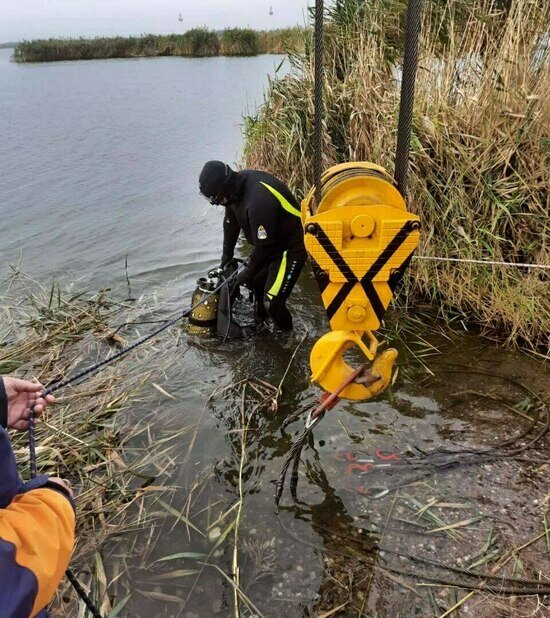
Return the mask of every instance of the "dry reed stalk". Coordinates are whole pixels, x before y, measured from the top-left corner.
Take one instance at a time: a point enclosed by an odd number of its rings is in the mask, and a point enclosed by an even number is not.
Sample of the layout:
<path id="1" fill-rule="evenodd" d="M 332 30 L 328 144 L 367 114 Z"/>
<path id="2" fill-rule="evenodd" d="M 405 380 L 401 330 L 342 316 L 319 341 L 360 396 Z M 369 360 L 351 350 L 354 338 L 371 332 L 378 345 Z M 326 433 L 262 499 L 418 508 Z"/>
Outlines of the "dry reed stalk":
<path id="1" fill-rule="evenodd" d="M 59 392 L 56 405 L 49 409 L 45 421 L 37 425 L 37 461 L 40 472 L 69 478 L 76 490 L 77 522 L 77 540 L 72 565 L 94 575 L 84 578 L 105 616 L 113 609 L 113 599 L 128 599 L 133 590 L 124 555 L 121 559 L 120 573 L 111 559 L 107 567 L 103 562 L 115 546 L 122 549 L 127 543 L 122 541 L 125 535 L 145 531 L 149 534 L 128 536 L 128 555 L 133 554 L 133 560 L 146 555 L 166 514 L 153 508 L 163 494 L 170 493 L 173 489 L 155 481 L 163 480 L 174 465 L 175 455 L 188 428 L 166 426 L 161 433 L 152 429 L 160 407 L 155 390 L 148 387 L 156 370 L 165 370 L 162 359 L 145 371 L 134 353 L 82 383 Z M 0 298 L 0 329 L 3 345 L 0 349 L 0 372 L 10 371 L 21 377 L 39 379 L 46 383 L 60 379 L 110 351 L 106 335 L 113 330 L 112 321 L 127 319 L 128 313 L 141 311 L 139 307 L 128 310 L 124 305 L 110 300 L 105 293 L 94 295 L 68 294 L 56 285 L 47 291 L 27 277 L 18 274 L 8 296 Z M 15 453 L 22 473 L 26 476 L 28 467 L 28 445 L 25 433 L 15 433 L 13 437 Z M 75 615 L 75 601 L 63 585 L 54 604 L 58 615 Z M 138 353 L 141 361 L 152 352 L 150 346 Z M 148 408 L 147 414 L 133 412 L 140 406 Z M 134 544 L 137 538 L 143 539 L 139 547 Z M 63 600 L 67 596 L 72 599 L 69 603 Z"/>
<path id="2" fill-rule="evenodd" d="M 541 0 L 527 3 L 513 0 L 507 12 L 501 10 L 501 3 L 478 0 L 471 8 L 457 2 L 429 3 L 424 18 L 411 153 L 410 205 L 423 219 L 421 255 L 550 264 L 550 191 L 550 4 Z M 325 167 L 345 161 L 371 160 L 393 170 L 399 92 L 400 54 L 394 42 L 400 40 L 399 15 L 382 2 L 354 3 L 366 11 L 328 20 L 325 65 Z M 484 332 L 548 355 L 550 336 L 550 287 L 547 272 L 511 267 L 445 264 L 419 260 L 413 264 L 408 289 L 411 299 L 426 298 L 446 316 L 458 311 L 470 322 L 479 325 Z M 285 180 L 302 196 L 312 183 L 313 62 L 310 54 L 291 54 L 292 72 L 272 82 L 260 113 L 246 121 L 245 166 L 267 169 Z"/>

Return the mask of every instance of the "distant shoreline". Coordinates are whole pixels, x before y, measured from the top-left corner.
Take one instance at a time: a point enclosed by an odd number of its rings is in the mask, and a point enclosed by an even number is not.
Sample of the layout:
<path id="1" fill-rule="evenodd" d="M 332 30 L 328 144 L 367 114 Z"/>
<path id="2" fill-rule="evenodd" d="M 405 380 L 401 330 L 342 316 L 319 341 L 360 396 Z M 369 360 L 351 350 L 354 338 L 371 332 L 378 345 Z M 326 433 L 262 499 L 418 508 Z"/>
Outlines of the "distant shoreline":
<path id="1" fill-rule="evenodd" d="M 281 54 L 289 50 L 302 51 L 305 46 L 306 32 L 304 28 L 295 27 L 285 29 L 266 31 L 255 31 L 250 29 L 232 28 L 218 32 L 204 28 L 196 28 L 181 34 L 158 35 L 148 34 L 137 37 L 101 37 L 90 39 L 81 38 L 41 39 L 21 42 L 14 44 L 13 61 L 22 63 L 119 58 L 155 57 L 164 56 L 199 57 L 224 56 L 252 56 L 262 54 Z"/>
<path id="2" fill-rule="evenodd" d="M 0 43 L 0 49 L 12 49 L 16 47 L 18 43 L 14 42 L 6 42 L 4 43 Z"/>

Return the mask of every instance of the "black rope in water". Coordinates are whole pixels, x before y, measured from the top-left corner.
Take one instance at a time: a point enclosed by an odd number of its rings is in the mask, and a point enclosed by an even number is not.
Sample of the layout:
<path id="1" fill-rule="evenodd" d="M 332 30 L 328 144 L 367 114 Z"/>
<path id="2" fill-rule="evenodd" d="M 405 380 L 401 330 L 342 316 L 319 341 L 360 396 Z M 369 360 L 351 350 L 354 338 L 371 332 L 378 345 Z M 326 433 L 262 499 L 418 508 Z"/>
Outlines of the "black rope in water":
<path id="1" fill-rule="evenodd" d="M 239 274 L 245 265 L 241 265 L 238 269 L 198 302 L 182 313 L 162 325 L 151 333 L 140 338 L 130 345 L 70 377 L 60 381 L 43 391 L 40 397 L 45 397 L 70 384 L 94 373 L 101 368 L 108 366 L 182 320 L 188 317 L 195 308 L 203 303 Z M 37 475 L 37 468 L 34 407 L 30 413 L 28 430 L 29 450 L 30 477 L 34 479 Z M 95 618 L 103 618 L 93 602 L 70 569 L 65 573 L 77 593 L 93 616 Z"/>
<path id="2" fill-rule="evenodd" d="M 286 477 L 290 464 L 294 461 L 293 470 L 291 480 L 291 494 L 294 498 L 296 492 L 298 469 L 301 453 L 308 437 L 312 430 L 312 427 L 305 429 L 297 441 L 294 443 L 286 457 L 282 468 L 276 483 L 275 502 L 275 506 L 278 507 L 282 494 Z"/>
<path id="3" fill-rule="evenodd" d="M 339 395 L 353 382 L 362 375 L 365 370 L 365 365 L 361 365 L 347 376 L 341 384 L 310 413 L 305 429 L 299 438 L 292 446 L 286 457 L 282 468 L 276 483 L 275 504 L 277 510 L 283 492 L 286 475 L 291 462 L 294 461 L 291 477 L 290 487 L 291 495 L 295 501 L 298 481 L 298 470 L 302 450 L 315 424 L 323 418 L 327 409 L 330 410 L 339 400 Z"/>
<path id="4" fill-rule="evenodd" d="M 66 570 L 65 574 L 68 579 L 77 593 L 85 604 L 88 609 L 94 618 L 103 618 L 99 611 L 95 606 L 93 602 L 79 582 L 76 577 L 70 569 Z"/>
<path id="5" fill-rule="evenodd" d="M 241 265 L 236 271 L 226 278 L 215 288 L 194 305 L 172 319 L 167 321 L 161 326 L 151 333 L 140 338 L 130 345 L 113 354 L 89 367 L 84 369 L 73 376 L 64 380 L 60 381 L 44 390 L 41 396 L 44 397 L 76 381 L 93 373 L 103 367 L 111 364 L 127 354 L 176 324 L 180 321 L 189 317 L 192 311 L 216 293 L 225 285 L 238 275 L 245 265 Z"/>
<path id="6" fill-rule="evenodd" d="M 395 164 L 395 179 L 401 195 L 406 196 L 412 123 L 415 89 L 415 84 L 418 61 L 418 47 L 421 24 L 421 10 L 422 0 L 409 0 L 408 4 L 403 67 L 402 76 L 398 130 Z"/>
<path id="7" fill-rule="evenodd" d="M 43 391 L 40 397 L 45 397 L 74 382 L 90 375 L 98 370 L 115 362 L 124 356 L 171 327 L 183 319 L 187 318 L 196 307 L 203 303 L 209 298 L 217 292 L 226 284 L 239 274 L 243 266 L 241 266 L 233 273 L 197 303 L 185 311 L 156 329 L 151 333 L 140 338 L 130 345 L 124 348 L 102 360 L 82 370 L 73 376 L 60 381 Z M 31 478 L 35 477 L 37 473 L 35 439 L 35 433 L 34 412 L 32 409 L 29 420 L 28 436 L 29 442 L 30 468 Z"/>
<path id="8" fill-rule="evenodd" d="M 313 173 L 314 177 L 315 195 L 316 206 L 318 207 L 321 201 L 321 181 L 323 169 L 323 40 L 324 4 L 323 0 L 316 0 L 315 7 L 315 26 L 314 49 L 314 131 L 313 135 L 314 147 Z"/>

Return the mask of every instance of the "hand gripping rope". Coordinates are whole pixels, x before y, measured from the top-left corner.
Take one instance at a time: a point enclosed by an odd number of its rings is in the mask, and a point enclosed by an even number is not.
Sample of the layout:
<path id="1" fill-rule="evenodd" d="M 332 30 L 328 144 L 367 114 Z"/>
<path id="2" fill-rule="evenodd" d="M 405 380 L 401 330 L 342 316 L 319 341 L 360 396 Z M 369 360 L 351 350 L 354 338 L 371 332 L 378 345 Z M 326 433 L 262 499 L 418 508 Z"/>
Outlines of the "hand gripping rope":
<path id="1" fill-rule="evenodd" d="M 245 266 L 244 262 L 230 276 L 225 279 L 213 290 L 206 295 L 197 303 L 168 321 L 151 333 L 140 338 L 130 345 L 68 378 L 60 381 L 47 388 L 41 393 L 41 397 L 45 397 L 77 381 L 90 376 L 100 369 L 114 363 L 131 352 L 189 316 L 196 307 L 203 303 L 239 274 Z M 37 475 L 37 466 L 35 436 L 35 417 L 33 408 L 30 413 L 28 430 L 30 475 L 34 479 Z M 98 610 L 71 570 L 67 569 L 66 576 L 94 618 L 103 618 Z"/>

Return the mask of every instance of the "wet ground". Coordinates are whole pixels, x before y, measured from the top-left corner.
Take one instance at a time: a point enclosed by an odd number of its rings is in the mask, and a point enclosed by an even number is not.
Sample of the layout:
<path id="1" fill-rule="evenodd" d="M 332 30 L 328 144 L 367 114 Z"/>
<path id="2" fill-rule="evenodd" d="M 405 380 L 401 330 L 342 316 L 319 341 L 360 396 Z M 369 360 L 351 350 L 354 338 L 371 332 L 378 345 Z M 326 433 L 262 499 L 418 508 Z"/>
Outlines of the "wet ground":
<path id="1" fill-rule="evenodd" d="M 456 586 L 465 576 L 391 554 L 395 551 L 511 577 L 548 580 L 550 550 L 545 532 L 550 488 L 548 480 L 548 435 L 524 449 L 545 427 L 535 416 L 550 393 L 546 366 L 518 352 L 504 350 L 475 334 L 451 332 L 441 325 L 422 326 L 415 315 L 388 314 L 388 343 L 399 349 L 399 371 L 394 386 L 375 401 L 364 403 L 342 402 L 319 423 L 302 455 L 296 503 L 286 487 L 278 514 L 273 506 L 274 484 L 289 448 L 303 430 L 304 416 L 295 413 L 314 405 L 321 392 L 309 383 L 308 355 L 314 340 L 325 329 L 323 311 L 315 299 L 315 285 L 306 275 L 294 300 L 295 332 L 291 334 L 264 332 L 244 343 L 189 339 L 185 333 L 161 346 L 164 354 L 174 356 L 160 383 L 177 400 L 161 399 L 157 431 L 177 423 L 196 427 L 181 446 L 180 457 L 170 474 L 156 482 L 174 488 L 169 501 L 173 510 L 143 555 L 130 562 L 131 597 L 127 615 L 183 616 L 187 618 L 234 615 L 234 595 L 230 574 L 234 571 L 235 521 L 242 496 L 237 545 L 242 615 L 285 616 L 442 616 L 467 594 Z M 473 593 L 452 616 L 546 616 L 542 597 L 497 597 L 482 591 Z M 103 552 L 104 564 L 115 564 L 128 547 L 138 550 L 132 537 Z M 490 581 L 496 589 L 514 585 L 500 580 Z M 516 555 L 513 549 L 529 544 Z"/>

